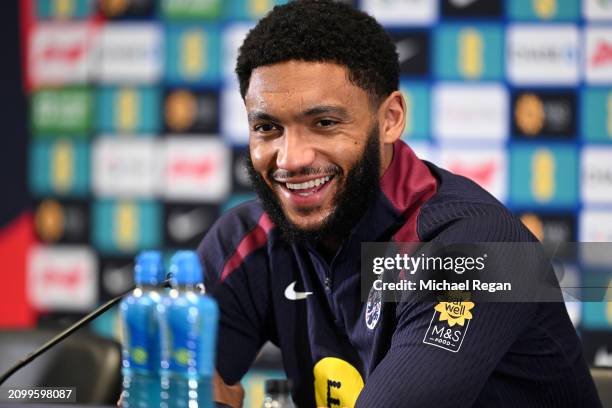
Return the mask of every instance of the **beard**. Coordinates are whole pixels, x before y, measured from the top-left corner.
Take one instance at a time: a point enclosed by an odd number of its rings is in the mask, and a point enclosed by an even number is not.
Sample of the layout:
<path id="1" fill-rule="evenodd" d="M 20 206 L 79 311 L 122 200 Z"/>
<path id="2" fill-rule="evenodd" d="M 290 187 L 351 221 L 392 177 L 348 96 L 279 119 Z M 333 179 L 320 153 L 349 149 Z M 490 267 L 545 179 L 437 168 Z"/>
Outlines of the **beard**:
<path id="1" fill-rule="evenodd" d="M 345 176 L 339 167 L 333 165 L 333 172 L 337 181 L 339 188 L 332 200 L 333 210 L 317 227 L 306 229 L 299 227 L 289 220 L 282 209 L 282 205 L 278 196 L 255 169 L 249 153 L 247 154 L 246 167 L 251 185 L 272 221 L 279 229 L 284 239 L 290 243 L 303 243 L 307 242 L 315 244 L 332 237 L 343 239 L 347 237 L 369 207 L 380 187 L 380 144 L 378 126 L 376 122 L 369 133 L 365 148 L 361 156 Z M 322 174 L 321 169 L 305 168 L 287 176 L 298 176 L 316 174 Z M 268 173 L 268 179 L 272 180 L 273 170 Z"/>

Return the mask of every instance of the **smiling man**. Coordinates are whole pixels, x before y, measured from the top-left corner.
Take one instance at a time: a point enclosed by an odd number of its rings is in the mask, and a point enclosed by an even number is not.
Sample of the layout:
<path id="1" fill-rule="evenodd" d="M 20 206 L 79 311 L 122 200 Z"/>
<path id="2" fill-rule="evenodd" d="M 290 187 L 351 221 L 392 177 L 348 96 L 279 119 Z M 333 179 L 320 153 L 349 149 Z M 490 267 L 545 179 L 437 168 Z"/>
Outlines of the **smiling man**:
<path id="1" fill-rule="evenodd" d="M 216 399 L 238 407 L 242 394 L 238 384 L 266 340 L 281 348 L 284 368 L 294 384 L 293 397 L 298 407 L 321 407 L 600 406 L 597 395 L 581 352 L 580 343 L 562 303 L 485 303 L 461 302 L 456 305 L 428 302 L 381 303 L 375 296 L 367 303 L 360 299 L 360 251 L 362 242 L 532 242 L 536 240 L 500 203 L 472 182 L 419 159 L 401 139 L 407 108 L 398 88 L 399 70 L 395 46 L 381 26 L 371 17 L 339 2 L 297 1 L 276 8 L 250 32 L 241 47 L 236 69 L 250 127 L 248 171 L 258 199 L 231 210 L 217 222 L 198 247 L 209 288 L 218 301 L 221 311 L 217 360 Z M 441 334 L 446 325 L 458 328 L 461 342 L 450 338 L 442 347 L 423 340 L 434 322 Z"/>

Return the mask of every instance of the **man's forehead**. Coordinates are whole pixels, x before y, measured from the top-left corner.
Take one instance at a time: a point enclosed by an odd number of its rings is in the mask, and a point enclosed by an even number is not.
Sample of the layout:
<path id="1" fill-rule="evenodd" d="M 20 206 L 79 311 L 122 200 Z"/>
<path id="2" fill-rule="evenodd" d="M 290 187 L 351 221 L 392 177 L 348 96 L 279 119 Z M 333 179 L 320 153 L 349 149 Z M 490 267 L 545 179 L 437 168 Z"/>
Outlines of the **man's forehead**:
<path id="1" fill-rule="evenodd" d="M 298 104 L 302 108 L 324 104 L 348 104 L 356 102 L 356 98 L 367 98 L 367 93 L 349 81 L 347 68 L 333 63 L 316 62 L 290 61 L 257 68 L 252 72 L 245 100 L 248 109 L 274 107 L 279 104 L 283 105 L 287 103 Z"/>

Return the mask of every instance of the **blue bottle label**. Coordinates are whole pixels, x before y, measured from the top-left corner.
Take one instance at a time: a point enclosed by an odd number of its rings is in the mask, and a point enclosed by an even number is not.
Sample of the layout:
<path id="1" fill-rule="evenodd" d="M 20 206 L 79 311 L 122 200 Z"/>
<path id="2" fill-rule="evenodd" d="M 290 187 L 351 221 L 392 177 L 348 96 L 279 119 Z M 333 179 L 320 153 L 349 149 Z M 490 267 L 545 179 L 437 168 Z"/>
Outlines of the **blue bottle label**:
<path id="1" fill-rule="evenodd" d="M 169 370 L 175 373 L 204 376 L 212 375 L 214 367 L 214 358 L 218 312 L 214 300 L 192 294 L 186 294 L 173 302 L 167 309 L 167 313 L 164 330 L 166 339 L 168 343 L 165 359 Z"/>
<path id="2" fill-rule="evenodd" d="M 147 298 L 139 298 L 129 297 L 122 305 L 122 311 L 124 318 L 126 354 L 124 357 L 125 362 L 129 368 L 136 369 L 140 369 L 155 372 L 159 369 L 160 353 L 160 344 L 159 327 L 156 315 L 155 304 L 154 300 Z"/>

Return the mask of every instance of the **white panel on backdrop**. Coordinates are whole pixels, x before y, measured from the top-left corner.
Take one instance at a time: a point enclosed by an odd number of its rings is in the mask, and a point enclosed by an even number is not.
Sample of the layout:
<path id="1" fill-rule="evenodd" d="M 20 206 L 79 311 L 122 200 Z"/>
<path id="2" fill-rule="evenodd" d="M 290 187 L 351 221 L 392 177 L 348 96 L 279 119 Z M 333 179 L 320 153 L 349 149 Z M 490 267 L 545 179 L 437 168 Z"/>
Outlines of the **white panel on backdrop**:
<path id="1" fill-rule="evenodd" d="M 147 198 L 156 194 L 159 188 L 160 162 L 159 145 L 156 139 L 144 136 L 123 135 L 119 136 L 102 136 L 95 139 L 92 145 L 92 184 L 94 193 L 99 196 L 104 197 L 137 198 Z"/>
<path id="2" fill-rule="evenodd" d="M 507 74 L 511 82 L 518 85 L 576 85 L 579 80 L 579 57 L 580 49 L 578 28 L 574 25 L 539 25 L 519 24 L 510 26 L 507 30 Z"/>
<path id="3" fill-rule="evenodd" d="M 581 212 L 580 216 L 579 241 L 582 242 L 612 242 L 612 211 L 587 209 Z"/>
<path id="4" fill-rule="evenodd" d="M 32 248 L 28 253 L 27 288 L 29 300 L 36 308 L 46 310 L 87 311 L 96 305 L 98 294 L 97 259 L 91 248 L 83 246 L 45 246 L 39 245 Z"/>
<path id="5" fill-rule="evenodd" d="M 164 57 L 163 50 L 163 33 L 161 27 L 154 23 L 111 23 L 104 26 L 96 52 L 97 64 L 97 77 L 100 81 L 110 83 L 151 83 L 160 79 L 162 74 Z"/>
<path id="6" fill-rule="evenodd" d="M 428 0 L 361 0 L 361 7 L 364 11 L 371 15 L 384 25 L 424 25 L 429 24 L 437 20 L 438 12 L 438 1 Z"/>
<path id="7" fill-rule="evenodd" d="M 612 28 L 596 27 L 587 27 L 585 31 L 586 54 L 584 63 L 586 70 L 585 74 L 587 82 L 595 84 L 612 84 Z"/>
<path id="8" fill-rule="evenodd" d="M 433 121 L 434 135 L 441 140 L 458 139 L 480 139 L 494 141 L 501 141 L 506 139 L 508 134 L 508 93 L 506 88 L 500 85 L 475 85 L 446 84 L 435 86 L 433 90 Z"/>
<path id="9" fill-rule="evenodd" d="M 232 88 L 238 86 L 235 70 L 239 47 L 242 45 L 244 39 L 249 31 L 253 26 L 252 24 L 242 23 L 228 25 L 223 32 L 223 37 L 222 41 L 223 45 L 223 74 L 226 82 L 225 85 Z"/>
<path id="10" fill-rule="evenodd" d="M 450 147 L 443 146 L 440 150 L 440 165 L 444 168 L 452 172 L 469 178 L 477 183 L 494 196 L 501 201 L 505 201 L 507 196 L 507 155 L 504 146 L 484 148 Z"/>
<path id="11" fill-rule="evenodd" d="M 222 90 L 221 101 L 221 132 L 224 138 L 228 143 L 236 145 L 248 145 L 249 137 L 249 129 L 247 115 L 245 106 L 239 91 L 237 88 L 226 88 Z"/>
<path id="12" fill-rule="evenodd" d="M 583 14 L 586 19 L 597 21 L 612 21 L 612 1 L 606 0 L 582 0 Z"/>
<path id="13" fill-rule="evenodd" d="M 581 181 L 580 185 L 581 191 L 581 199 L 586 204 L 612 204 L 612 147 L 605 148 L 599 147 L 585 147 L 581 154 Z"/>
<path id="14" fill-rule="evenodd" d="M 406 141 L 410 147 L 419 158 L 433 163 L 439 166 L 439 155 L 438 149 L 428 142 L 418 141 L 413 142 L 411 141 Z"/>
<path id="15" fill-rule="evenodd" d="M 92 59 L 96 42 L 96 37 L 100 31 L 93 24 L 81 23 L 40 23 L 34 26 L 30 39 L 28 62 L 30 73 L 30 78 L 34 86 L 45 85 L 57 85 L 83 83 L 90 79 L 92 64 Z"/>
<path id="16" fill-rule="evenodd" d="M 166 142 L 164 180 L 164 191 L 166 199 L 174 201 L 186 200 L 206 202 L 219 202 L 227 198 L 231 184 L 231 158 L 230 151 L 221 140 L 213 136 L 193 136 L 185 135 L 177 136 L 169 135 Z"/>
<path id="17" fill-rule="evenodd" d="M 588 209 L 582 211 L 580 215 L 579 238 L 579 242 L 587 243 L 592 242 L 608 243 L 612 241 L 612 211 L 608 210 Z M 612 263 L 612 253 L 608 251 L 609 245 L 602 246 L 585 244 L 580 247 L 580 260 L 582 263 L 597 267 L 603 267 L 608 268 Z"/>

